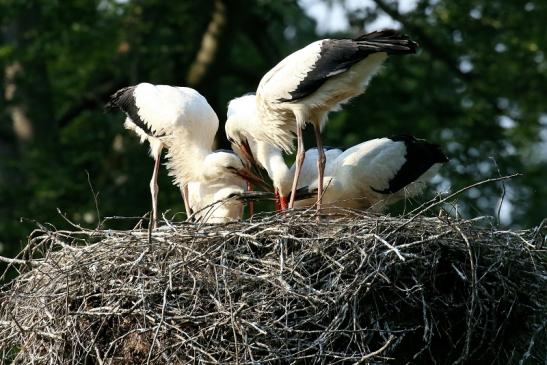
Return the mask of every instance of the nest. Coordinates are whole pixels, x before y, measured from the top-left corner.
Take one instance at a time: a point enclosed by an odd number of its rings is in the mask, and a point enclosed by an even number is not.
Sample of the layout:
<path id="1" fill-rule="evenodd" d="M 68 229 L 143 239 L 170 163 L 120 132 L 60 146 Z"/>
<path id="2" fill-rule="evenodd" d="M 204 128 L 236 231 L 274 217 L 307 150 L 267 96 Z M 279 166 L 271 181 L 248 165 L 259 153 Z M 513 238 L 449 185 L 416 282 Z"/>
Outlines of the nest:
<path id="1" fill-rule="evenodd" d="M 147 231 L 84 230 L 60 231 L 46 228 L 34 233 L 20 258 L 11 261 L 21 272 L 19 277 L 2 289 L 0 304 L 0 342 L 3 358 L 18 363 L 54 364 L 199 363 L 402 363 L 541 363 L 546 356 L 546 227 L 523 231 L 498 231 L 487 219 L 459 220 L 447 216 L 431 217 L 417 216 L 391 217 L 352 212 L 317 222 L 314 216 L 301 210 L 279 215 L 267 215 L 248 221 L 224 225 L 202 225 L 166 222 L 149 236 Z"/>

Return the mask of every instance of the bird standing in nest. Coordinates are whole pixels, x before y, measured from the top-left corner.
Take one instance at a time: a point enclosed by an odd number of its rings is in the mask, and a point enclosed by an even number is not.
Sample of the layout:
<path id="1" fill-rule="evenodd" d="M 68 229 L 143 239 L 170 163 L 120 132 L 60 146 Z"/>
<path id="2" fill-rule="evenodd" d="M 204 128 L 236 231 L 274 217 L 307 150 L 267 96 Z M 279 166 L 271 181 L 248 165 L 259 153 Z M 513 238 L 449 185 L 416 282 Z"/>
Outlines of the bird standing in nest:
<path id="1" fill-rule="evenodd" d="M 339 110 L 342 104 L 363 93 L 369 81 L 378 71 L 388 55 L 415 53 L 418 45 L 406 36 L 394 30 L 384 30 L 365 34 L 353 39 L 325 39 L 317 41 L 289 55 L 263 76 L 257 89 L 256 98 L 258 117 L 256 126 L 250 131 L 254 139 L 264 141 L 287 152 L 292 152 L 294 145 L 293 139 L 296 133 L 297 149 L 295 174 L 292 184 L 289 208 L 293 206 L 297 185 L 305 155 L 303 136 L 303 130 L 307 124 L 313 124 L 318 151 L 317 167 L 319 192 L 323 191 L 323 177 L 325 165 L 325 156 L 321 136 L 321 131 L 326 123 L 330 111 Z M 317 209 L 321 206 L 322 194 L 318 194 Z"/>

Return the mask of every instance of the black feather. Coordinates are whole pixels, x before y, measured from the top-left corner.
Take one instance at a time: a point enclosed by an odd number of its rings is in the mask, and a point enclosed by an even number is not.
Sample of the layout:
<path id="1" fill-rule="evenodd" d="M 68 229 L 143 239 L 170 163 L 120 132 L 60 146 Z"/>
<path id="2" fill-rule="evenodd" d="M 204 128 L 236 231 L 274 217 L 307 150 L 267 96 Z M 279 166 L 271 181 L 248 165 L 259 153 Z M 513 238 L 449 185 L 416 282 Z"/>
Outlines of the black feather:
<path id="1" fill-rule="evenodd" d="M 398 172 L 389 182 L 389 188 L 382 190 L 378 190 L 372 187 L 370 189 L 382 194 L 391 194 L 399 191 L 417 179 L 428 170 L 436 163 L 446 163 L 448 159 L 441 150 L 440 146 L 435 144 L 430 143 L 422 139 L 418 139 L 409 135 L 396 135 L 388 138 L 395 142 L 404 142 L 406 148 L 405 161 Z"/>
<path id="2" fill-rule="evenodd" d="M 280 102 L 286 102 L 298 100 L 308 96 L 321 87 L 329 78 L 347 71 L 355 64 L 364 59 L 371 54 L 381 52 L 385 52 L 389 54 L 398 54 L 415 53 L 418 45 L 406 36 L 394 30 L 384 30 L 365 34 L 353 39 L 328 39 L 323 41 L 321 46 L 320 55 L 313 67 L 299 84 L 296 89 L 290 92 L 290 98 L 284 98 L 277 100 Z"/>
<path id="3" fill-rule="evenodd" d="M 115 108 L 119 108 L 121 110 L 130 118 L 132 122 L 140 128 L 147 134 L 152 137 L 160 137 L 164 135 L 154 133 L 151 129 L 141 118 L 139 114 L 139 110 L 136 104 L 134 93 L 137 86 L 129 86 L 121 89 L 114 93 L 110 98 L 108 102 L 105 106 L 106 109 L 110 110 Z"/>

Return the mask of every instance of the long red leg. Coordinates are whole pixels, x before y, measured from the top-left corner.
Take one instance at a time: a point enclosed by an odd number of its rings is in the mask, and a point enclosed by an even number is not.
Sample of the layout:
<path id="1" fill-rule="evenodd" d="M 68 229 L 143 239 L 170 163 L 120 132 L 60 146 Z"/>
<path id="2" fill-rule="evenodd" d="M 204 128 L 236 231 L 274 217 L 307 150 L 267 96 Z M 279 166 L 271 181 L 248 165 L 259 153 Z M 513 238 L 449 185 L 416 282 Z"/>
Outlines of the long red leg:
<path id="1" fill-rule="evenodd" d="M 318 178 L 317 206 L 317 212 L 319 212 L 321 208 L 323 193 L 323 182 L 325 165 L 326 159 L 323 146 L 322 141 L 321 135 L 319 127 L 314 124 L 314 129 L 316 140 L 317 147 L 319 156 L 317 160 Z"/>
<path id="2" fill-rule="evenodd" d="M 297 127 L 297 145 L 296 164 L 296 168 L 291 191 L 291 195 L 289 203 L 289 208 L 293 208 L 299 178 L 303 162 L 304 162 L 305 154 L 304 148 L 303 133 L 301 128 Z"/>

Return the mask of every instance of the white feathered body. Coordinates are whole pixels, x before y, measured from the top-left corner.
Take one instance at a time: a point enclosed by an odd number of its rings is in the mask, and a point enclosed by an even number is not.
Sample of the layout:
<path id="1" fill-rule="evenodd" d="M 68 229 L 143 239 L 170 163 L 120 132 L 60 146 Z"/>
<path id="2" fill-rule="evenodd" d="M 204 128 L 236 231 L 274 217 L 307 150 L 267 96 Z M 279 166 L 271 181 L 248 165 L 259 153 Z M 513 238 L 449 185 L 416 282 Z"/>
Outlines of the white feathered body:
<path id="1" fill-rule="evenodd" d="M 203 96 L 191 88 L 141 83 L 142 84 L 121 89 L 111 97 L 110 106 L 120 107 L 127 115 L 125 127 L 133 131 L 141 138 L 141 142 L 149 141 L 152 154 L 157 159 L 163 147 L 168 149 L 166 164 L 170 175 L 174 178 L 175 184 L 182 188 L 187 184 L 189 188 L 189 206 L 203 223 L 219 223 L 241 219 L 243 208 L 241 200 L 233 199 L 223 202 L 226 197 L 243 192 L 246 186 L 245 180 L 236 174 L 244 167 L 241 161 L 234 153 L 220 152 L 211 152 L 219 122 L 217 115 Z"/>
<path id="2" fill-rule="evenodd" d="M 212 145 L 219 124 L 218 118 L 204 97 L 195 90 L 187 87 L 176 87 L 165 85 L 154 85 L 147 83 L 142 83 L 133 87 L 132 94 L 136 111 L 140 120 L 146 126 L 147 132 L 142 128 L 128 115 L 124 123 L 125 128 L 134 131 L 140 138 L 142 143 L 147 140 L 150 144 L 152 157 L 158 155 L 162 147 L 170 148 L 175 141 L 185 140 L 190 137 L 189 132 L 192 138 L 198 138 L 202 143 Z"/>
<path id="3" fill-rule="evenodd" d="M 256 98 L 260 127 L 256 129 L 255 138 L 266 141 L 288 152 L 292 152 L 294 148 L 294 136 L 297 128 L 304 128 L 306 123 L 313 123 L 322 129 L 327 119 L 329 112 L 339 110 L 342 104 L 363 93 L 369 81 L 377 72 L 387 57 L 387 53 L 381 52 L 370 55 L 354 65 L 347 71 L 338 74 L 334 74 L 315 91 L 311 95 L 295 101 L 282 102 L 278 101 L 291 98 L 290 92 L 296 89 L 321 56 L 321 45 L 329 39 L 324 39 L 313 43 L 289 55 L 268 72 L 261 80 L 257 89 Z"/>
<path id="4" fill-rule="evenodd" d="M 388 138 L 378 138 L 355 145 L 334 158 L 327 158 L 325 172 L 323 203 L 326 207 L 339 207 L 359 209 L 372 209 L 376 211 L 381 211 L 387 206 L 399 200 L 413 197 L 421 193 L 426 186 L 426 182 L 436 174 L 442 164 L 436 163 L 418 178 L 397 192 L 391 193 L 382 193 L 378 192 L 389 188 L 390 182 L 401 169 L 406 160 L 407 149 L 403 141 L 393 141 Z M 317 188 L 317 172 L 314 167 L 318 156 L 317 149 L 306 151 L 305 166 L 306 172 L 299 181 L 299 187 L 307 186 L 311 189 Z M 316 203 L 316 199 L 307 199 L 295 202 L 295 207 L 308 207 Z M 295 167 L 293 166 L 290 172 L 293 176 Z"/>
<path id="5" fill-rule="evenodd" d="M 243 192 L 245 187 L 240 185 L 232 185 L 220 182 L 218 183 L 209 183 L 196 181 L 192 181 L 188 185 L 190 207 L 194 213 L 195 220 L 200 223 L 224 223 L 241 220 L 243 213 L 243 203 L 233 195 Z"/>

